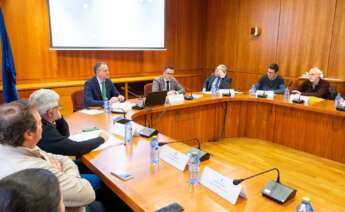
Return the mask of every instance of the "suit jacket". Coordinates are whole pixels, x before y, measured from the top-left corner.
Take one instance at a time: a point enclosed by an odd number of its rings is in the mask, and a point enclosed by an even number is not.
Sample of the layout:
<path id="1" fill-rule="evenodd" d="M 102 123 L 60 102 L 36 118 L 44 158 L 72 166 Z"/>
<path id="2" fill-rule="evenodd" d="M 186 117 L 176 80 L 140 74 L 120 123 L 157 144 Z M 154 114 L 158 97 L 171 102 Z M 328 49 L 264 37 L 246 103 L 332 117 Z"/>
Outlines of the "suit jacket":
<path id="1" fill-rule="evenodd" d="M 16 172 L 30 168 L 42 168 L 51 171 L 58 179 L 64 202 L 66 207 L 73 207 L 75 210 L 77 206 L 80 212 L 85 210 L 84 206 L 89 204 L 95 200 L 95 193 L 91 185 L 87 180 L 80 177 L 78 168 L 72 160 L 66 156 L 51 154 L 42 150 L 37 146 L 31 149 L 20 146 L 16 147 L 4 144 L 0 144 L 0 159 L 1 163 L 0 168 L 0 179 Z M 58 170 L 50 161 L 57 160 L 63 165 L 63 171 Z"/>
<path id="2" fill-rule="evenodd" d="M 312 87 L 312 83 L 308 80 L 306 80 L 301 84 L 297 90 L 301 92 L 303 94 L 301 95 L 309 96 L 313 96 L 323 98 L 328 98 L 329 94 L 329 82 L 325 81 L 327 80 L 320 79 L 319 83 L 315 86 L 315 88 Z"/>
<path id="3" fill-rule="evenodd" d="M 165 89 L 166 84 L 164 80 L 163 76 L 161 76 L 153 80 L 152 88 L 152 92 L 164 91 Z M 174 90 L 181 94 L 184 93 L 184 89 L 182 85 L 174 78 L 175 79 L 170 80 L 170 90 Z"/>
<path id="4" fill-rule="evenodd" d="M 84 101 L 85 107 L 96 106 L 103 106 L 104 102 L 101 93 L 100 87 L 98 81 L 96 77 L 93 77 L 85 83 L 84 88 Z M 109 100 L 112 97 L 120 95 L 119 91 L 116 88 L 110 79 L 106 79 L 105 81 L 106 89 L 106 95 Z"/>
<path id="5" fill-rule="evenodd" d="M 80 142 L 73 141 L 68 138 L 70 134 L 68 125 L 64 118 L 60 118 L 62 119 L 56 121 L 56 125 L 55 126 L 51 123 L 43 119 L 42 120 L 42 137 L 38 144 L 39 147 L 45 151 L 56 154 L 72 156 L 76 156 L 79 157 L 89 152 L 104 143 L 104 139 L 100 137 L 95 138 L 87 140 Z"/>
<path id="6" fill-rule="evenodd" d="M 229 89 L 231 88 L 231 84 L 232 80 L 227 74 L 225 77 L 221 79 L 221 81 L 219 85 L 219 89 Z M 216 76 L 212 75 L 210 75 L 205 81 L 203 85 L 203 87 L 206 91 L 210 91 L 213 83 L 217 78 Z"/>

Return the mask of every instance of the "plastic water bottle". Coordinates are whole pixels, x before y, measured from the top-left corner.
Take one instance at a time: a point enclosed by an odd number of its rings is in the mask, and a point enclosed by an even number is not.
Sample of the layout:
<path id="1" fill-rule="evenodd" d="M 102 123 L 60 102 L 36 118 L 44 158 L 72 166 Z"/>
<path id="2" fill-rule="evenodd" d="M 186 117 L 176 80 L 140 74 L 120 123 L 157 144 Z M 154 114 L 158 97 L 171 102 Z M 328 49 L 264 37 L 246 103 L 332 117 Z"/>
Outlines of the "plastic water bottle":
<path id="1" fill-rule="evenodd" d="M 304 197 L 303 196 L 302 201 L 298 206 L 296 209 L 296 212 L 313 212 L 313 209 L 311 205 L 310 200 L 308 197 Z"/>
<path id="2" fill-rule="evenodd" d="M 125 145 L 130 144 L 132 140 L 132 125 L 131 121 L 130 121 L 126 123 L 125 126 L 125 134 L 124 139 Z"/>
<path id="3" fill-rule="evenodd" d="M 338 93 L 335 99 L 335 108 L 337 108 L 341 106 L 341 103 L 343 99 L 342 98 L 340 94 Z"/>
<path id="4" fill-rule="evenodd" d="M 103 105 L 105 113 L 110 113 L 111 112 L 110 103 L 107 99 L 105 101 L 104 99 L 104 104 Z"/>
<path id="5" fill-rule="evenodd" d="M 189 161 L 189 183 L 192 185 L 198 184 L 199 182 L 200 163 L 199 156 L 198 152 L 192 152 Z"/>
<path id="6" fill-rule="evenodd" d="M 155 165 L 157 165 L 159 162 L 159 148 L 157 136 L 153 136 L 150 144 L 151 148 L 151 163 Z"/>
<path id="7" fill-rule="evenodd" d="M 289 94 L 290 96 L 289 89 L 287 88 L 285 88 L 284 93 L 284 99 L 288 101 L 289 101 Z"/>
<path id="8" fill-rule="evenodd" d="M 256 94 L 256 86 L 254 85 L 253 84 L 250 90 L 249 89 L 249 94 L 253 96 L 257 95 Z"/>

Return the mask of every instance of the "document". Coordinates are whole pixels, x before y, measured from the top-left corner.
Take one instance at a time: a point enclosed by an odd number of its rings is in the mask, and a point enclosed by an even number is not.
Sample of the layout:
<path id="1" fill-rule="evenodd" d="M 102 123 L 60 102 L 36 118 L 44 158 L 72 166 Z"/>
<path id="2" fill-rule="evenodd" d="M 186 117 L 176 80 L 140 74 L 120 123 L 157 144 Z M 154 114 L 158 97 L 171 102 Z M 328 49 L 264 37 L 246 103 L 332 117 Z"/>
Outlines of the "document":
<path id="1" fill-rule="evenodd" d="M 104 113 L 104 110 L 94 109 L 84 109 L 79 111 L 77 111 L 88 115 L 96 115 Z"/>
<path id="2" fill-rule="evenodd" d="M 124 113 L 125 111 L 125 113 L 131 110 L 132 108 L 135 104 L 136 103 L 132 103 L 127 101 L 125 102 L 121 102 L 113 103 L 111 106 L 112 113 L 113 112 Z"/>
<path id="3" fill-rule="evenodd" d="M 102 130 L 95 130 L 93 131 L 80 133 L 78 134 L 72 135 L 68 138 L 70 139 L 77 142 L 82 142 L 86 140 L 98 137 Z M 97 148 L 92 151 L 94 151 L 101 150 L 111 146 L 119 145 L 123 144 L 123 140 L 121 138 L 121 140 L 116 138 L 111 134 L 107 132 L 108 136 L 108 140 Z"/>

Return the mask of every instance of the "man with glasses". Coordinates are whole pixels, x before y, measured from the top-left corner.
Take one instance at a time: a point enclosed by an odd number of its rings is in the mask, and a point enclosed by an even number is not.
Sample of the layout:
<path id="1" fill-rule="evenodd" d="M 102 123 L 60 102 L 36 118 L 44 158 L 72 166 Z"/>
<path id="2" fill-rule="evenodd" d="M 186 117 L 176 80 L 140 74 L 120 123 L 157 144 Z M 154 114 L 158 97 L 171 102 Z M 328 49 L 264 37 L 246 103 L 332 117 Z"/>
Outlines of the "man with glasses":
<path id="1" fill-rule="evenodd" d="M 174 68 L 171 66 L 167 65 L 164 70 L 163 75 L 153 80 L 152 88 L 152 92 L 164 91 L 168 91 L 167 95 L 182 94 L 184 93 L 184 89 L 182 85 L 180 84 L 179 83 L 174 76 Z"/>
<path id="2" fill-rule="evenodd" d="M 274 93 L 279 94 L 285 93 L 284 92 L 286 87 L 285 86 L 284 79 L 278 74 L 279 68 L 278 64 L 270 64 L 268 67 L 267 74 L 263 75 L 255 85 L 255 86 L 257 90 L 274 91 Z"/>
<path id="3" fill-rule="evenodd" d="M 313 96 L 323 98 L 327 98 L 329 94 L 329 82 L 326 82 L 328 81 L 321 79 L 323 78 L 323 74 L 321 70 L 320 69 L 315 67 L 315 68 L 310 69 L 308 73 L 308 79 L 303 82 L 298 88 L 297 90 L 293 90 L 292 93 L 300 94 L 302 95 L 309 96 Z"/>

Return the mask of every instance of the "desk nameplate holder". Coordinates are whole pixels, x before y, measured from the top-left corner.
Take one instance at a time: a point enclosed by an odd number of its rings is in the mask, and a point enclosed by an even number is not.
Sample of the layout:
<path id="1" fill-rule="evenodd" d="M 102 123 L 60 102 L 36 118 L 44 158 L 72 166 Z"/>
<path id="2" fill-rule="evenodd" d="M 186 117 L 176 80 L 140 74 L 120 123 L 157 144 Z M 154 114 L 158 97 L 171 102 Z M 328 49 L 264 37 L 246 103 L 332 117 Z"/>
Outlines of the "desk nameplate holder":
<path id="1" fill-rule="evenodd" d="M 177 151 L 167 145 L 164 145 L 160 150 L 160 159 L 161 159 L 167 163 L 181 171 L 184 171 L 187 164 L 189 160 L 189 158 L 187 155 Z"/>
<path id="2" fill-rule="evenodd" d="M 208 167 L 205 167 L 201 177 L 200 183 L 207 188 L 223 198 L 230 203 L 235 205 L 239 197 L 240 196 L 244 198 L 248 198 L 247 197 L 241 185 L 233 185 L 233 180 L 220 174 L 214 170 Z"/>

